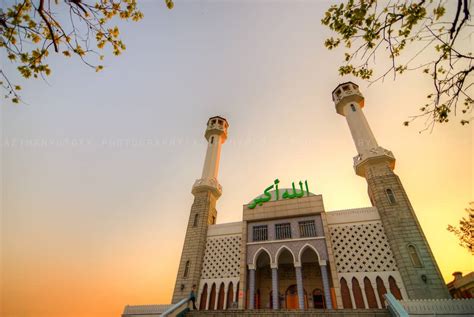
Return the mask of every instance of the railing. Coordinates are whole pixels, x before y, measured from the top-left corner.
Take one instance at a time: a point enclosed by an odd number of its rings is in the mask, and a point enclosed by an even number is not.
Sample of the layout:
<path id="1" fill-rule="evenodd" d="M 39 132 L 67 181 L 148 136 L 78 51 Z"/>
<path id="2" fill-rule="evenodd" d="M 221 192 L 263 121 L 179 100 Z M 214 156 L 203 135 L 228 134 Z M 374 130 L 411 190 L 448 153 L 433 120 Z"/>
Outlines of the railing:
<path id="1" fill-rule="evenodd" d="M 184 298 L 175 304 L 170 307 L 166 310 L 159 316 L 163 317 L 167 317 L 165 316 L 173 317 L 178 315 L 182 313 L 183 311 L 188 309 L 187 304 L 188 306 L 188 303 L 191 299 L 190 295 L 189 297 Z"/>
<path id="2" fill-rule="evenodd" d="M 386 293 L 384 296 L 387 303 L 387 307 L 392 315 L 392 316 L 397 317 L 409 317 L 409 315 L 399 301 L 397 301 L 395 297 L 390 293 Z"/>

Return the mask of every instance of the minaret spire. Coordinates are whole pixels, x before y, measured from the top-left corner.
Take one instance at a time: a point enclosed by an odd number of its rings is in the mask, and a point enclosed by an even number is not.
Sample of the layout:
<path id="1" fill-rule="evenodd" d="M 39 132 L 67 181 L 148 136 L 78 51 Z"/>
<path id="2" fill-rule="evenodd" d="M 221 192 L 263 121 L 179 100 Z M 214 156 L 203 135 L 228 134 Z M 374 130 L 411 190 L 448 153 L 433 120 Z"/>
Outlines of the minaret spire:
<path id="1" fill-rule="evenodd" d="M 192 205 L 178 271 L 174 290 L 173 294 L 172 303 L 175 303 L 188 296 L 194 284 L 198 288 L 200 280 L 203 260 L 207 238 L 207 233 L 209 225 L 215 224 L 217 215 L 216 203 L 222 192 L 222 188 L 217 179 L 221 148 L 227 137 L 228 121 L 224 118 L 217 116 L 209 118 L 204 136 L 208 142 L 206 155 L 201 178 L 195 181 L 192 189 L 192 193 L 195 197 Z M 197 288 L 196 293 L 200 294 Z"/>
<path id="2" fill-rule="evenodd" d="M 379 146 L 363 113 L 364 99 L 357 85 L 351 82 L 338 85 L 331 95 L 338 113 L 346 117 L 358 154 L 354 159 L 354 167 L 356 174 L 366 179 L 371 202 L 377 209 L 406 290 L 409 299 L 440 298 L 449 298 L 449 294 L 436 262 L 399 177 L 393 172 L 395 165 L 395 158 L 391 152 Z"/>

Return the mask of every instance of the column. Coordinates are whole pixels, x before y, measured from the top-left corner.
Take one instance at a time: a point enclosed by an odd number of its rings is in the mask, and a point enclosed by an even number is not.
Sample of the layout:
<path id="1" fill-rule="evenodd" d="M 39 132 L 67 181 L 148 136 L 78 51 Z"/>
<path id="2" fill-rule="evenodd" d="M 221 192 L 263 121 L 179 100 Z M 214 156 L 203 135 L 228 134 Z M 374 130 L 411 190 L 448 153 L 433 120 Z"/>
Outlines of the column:
<path id="1" fill-rule="evenodd" d="M 224 310 L 228 309 L 227 305 L 228 291 L 228 285 L 225 285 L 224 288 L 224 295 L 223 310 Z"/>
<path id="2" fill-rule="evenodd" d="M 233 302 L 238 302 L 239 298 L 239 294 L 237 292 L 237 283 L 239 282 L 237 279 L 237 282 L 236 280 L 234 284 L 233 282 L 233 290 L 234 298 L 232 298 L 232 302 L 235 303 Z"/>
<path id="3" fill-rule="evenodd" d="M 353 309 L 357 309 L 353 292 L 352 285 L 352 280 L 349 276 L 346 280 L 348 285 L 351 301 Z"/>
<path id="4" fill-rule="evenodd" d="M 299 306 L 300 310 L 304 310 L 304 291 L 302 275 L 302 268 L 300 263 L 295 263 L 296 278 L 297 286 L 298 298 Z"/>
<path id="5" fill-rule="evenodd" d="M 367 298 L 365 290 L 365 286 L 363 282 L 363 279 L 362 282 L 360 280 L 359 283 L 361 289 L 364 305 L 367 310 L 369 307 Z"/>
<path id="6" fill-rule="evenodd" d="M 320 265 L 324 292 L 326 304 L 326 308 L 328 309 L 332 309 L 332 303 L 331 299 L 329 282 L 327 268 L 326 261 L 320 261 Z"/>
<path id="7" fill-rule="evenodd" d="M 254 309 L 255 307 L 255 268 L 250 268 L 249 266 L 249 304 L 248 309 Z"/>
<path id="8" fill-rule="evenodd" d="M 278 268 L 275 264 L 275 266 L 272 265 L 272 297 L 273 309 L 275 310 L 279 309 L 279 294 L 278 275 Z"/>
<path id="9" fill-rule="evenodd" d="M 381 303 L 380 300 L 377 288 L 376 282 L 374 280 L 370 279 L 370 282 L 374 291 L 375 296 L 377 304 L 377 307 L 381 309 L 383 308 Z"/>

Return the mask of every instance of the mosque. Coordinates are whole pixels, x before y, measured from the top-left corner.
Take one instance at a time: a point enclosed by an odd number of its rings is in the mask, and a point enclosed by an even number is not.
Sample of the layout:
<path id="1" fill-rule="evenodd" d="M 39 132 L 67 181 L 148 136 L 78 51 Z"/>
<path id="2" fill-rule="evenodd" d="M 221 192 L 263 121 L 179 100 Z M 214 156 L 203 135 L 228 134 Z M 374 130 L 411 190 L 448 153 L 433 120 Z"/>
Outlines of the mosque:
<path id="1" fill-rule="evenodd" d="M 216 204 L 222 193 L 222 188 L 218 181 L 218 173 L 221 150 L 227 138 L 229 124 L 225 118 L 218 116 L 208 119 L 205 134 L 207 149 L 201 178 L 195 181 L 191 191 L 194 196 L 172 299 L 173 305 L 186 300 L 195 285 L 197 308 L 202 311 L 239 309 L 247 311 L 266 310 L 293 310 L 384 309 L 387 305 L 383 295 L 390 293 L 398 300 L 446 299 L 450 296 L 434 257 L 399 177 L 394 172 L 395 158 L 392 152 L 378 145 L 363 112 L 364 98 L 356 84 L 347 82 L 337 86 L 332 95 L 336 112 L 346 118 L 357 152 L 353 159 L 355 174 L 366 179 L 371 207 L 333 211 L 325 211 L 322 194 L 311 193 L 307 180 L 296 180 L 288 185 L 276 179 L 258 195 L 243 206 L 241 222 L 216 224 L 217 213 Z M 133 316 L 140 309 L 135 306 L 126 306 L 123 316 Z"/>

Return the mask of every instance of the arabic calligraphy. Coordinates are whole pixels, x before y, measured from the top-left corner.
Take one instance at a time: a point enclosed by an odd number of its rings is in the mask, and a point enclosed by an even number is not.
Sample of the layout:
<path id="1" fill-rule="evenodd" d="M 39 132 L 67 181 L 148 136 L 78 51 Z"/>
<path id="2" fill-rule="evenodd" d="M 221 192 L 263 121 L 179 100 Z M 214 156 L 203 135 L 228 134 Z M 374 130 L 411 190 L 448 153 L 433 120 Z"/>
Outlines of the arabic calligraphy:
<path id="1" fill-rule="evenodd" d="M 254 199 L 247 207 L 250 209 L 254 209 L 257 205 L 262 206 L 266 202 L 270 201 L 272 197 L 270 191 L 275 187 L 275 200 L 279 200 L 280 198 L 279 190 L 278 185 L 280 181 L 277 179 L 275 179 L 273 184 L 265 189 L 263 195 L 259 197 Z M 307 180 L 306 179 L 304 183 L 306 191 L 303 188 L 303 182 L 299 180 L 299 185 L 300 189 L 298 193 L 294 182 L 292 182 L 292 190 L 290 193 L 288 189 L 281 196 L 282 199 L 287 199 L 300 198 L 305 195 L 309 196 L 309 192 Z"/>

